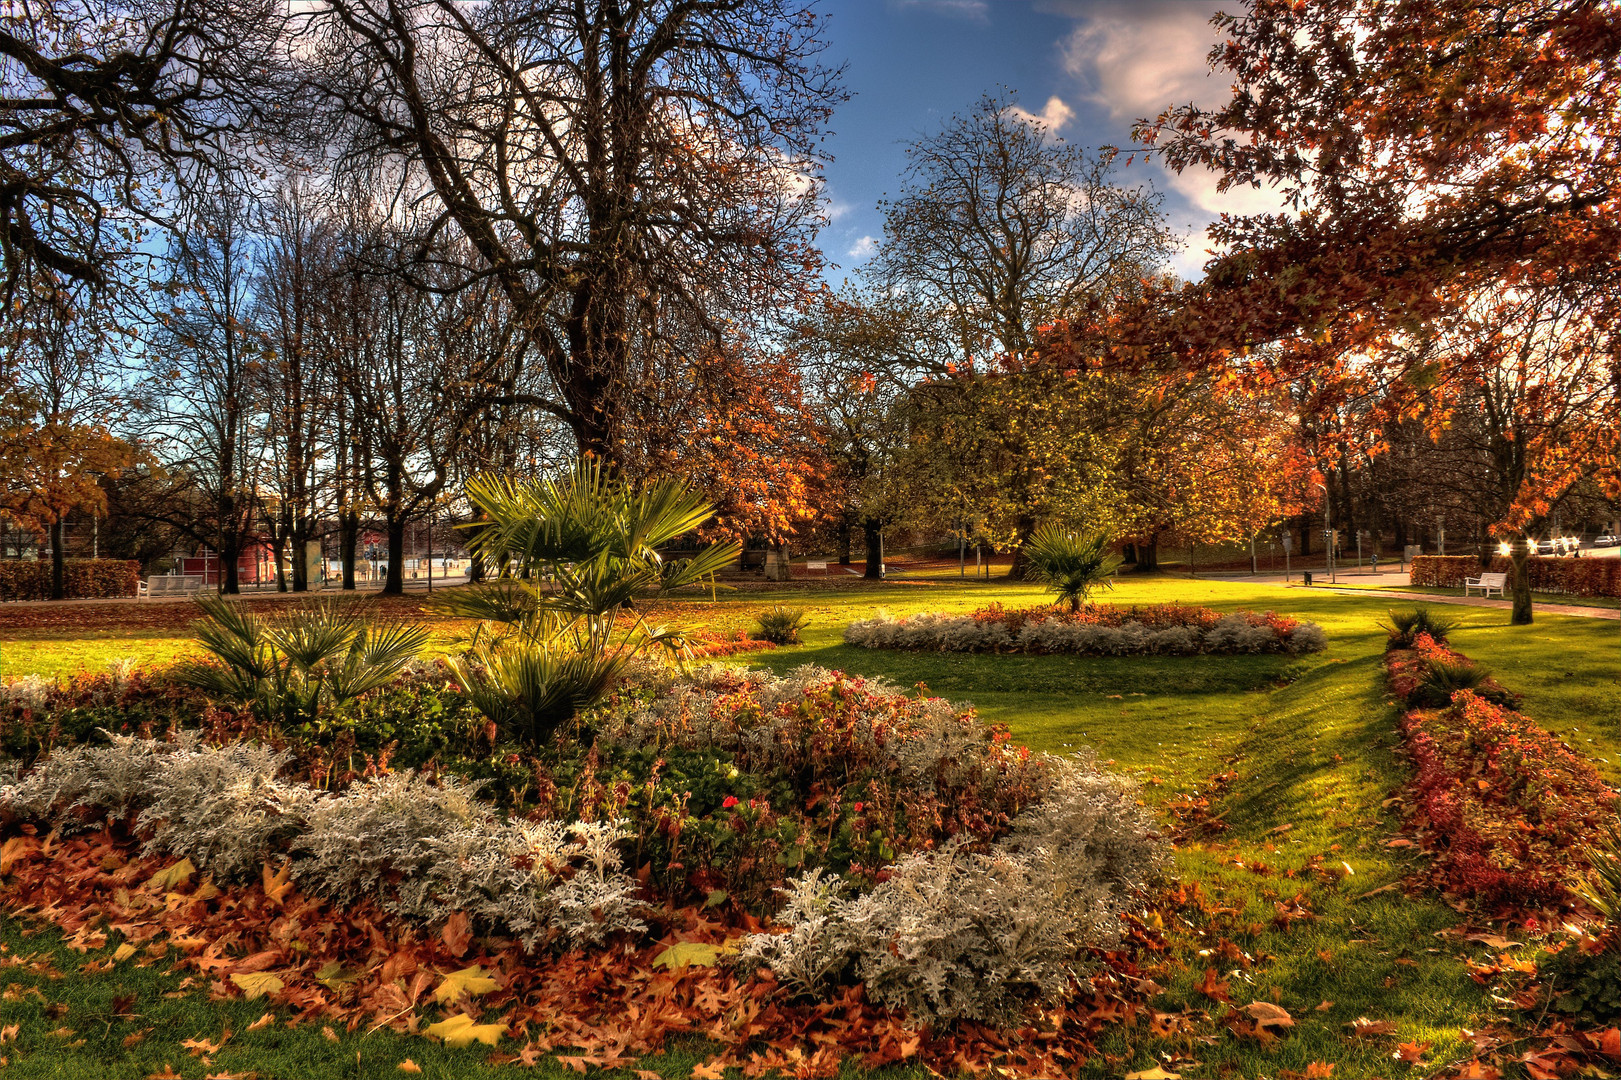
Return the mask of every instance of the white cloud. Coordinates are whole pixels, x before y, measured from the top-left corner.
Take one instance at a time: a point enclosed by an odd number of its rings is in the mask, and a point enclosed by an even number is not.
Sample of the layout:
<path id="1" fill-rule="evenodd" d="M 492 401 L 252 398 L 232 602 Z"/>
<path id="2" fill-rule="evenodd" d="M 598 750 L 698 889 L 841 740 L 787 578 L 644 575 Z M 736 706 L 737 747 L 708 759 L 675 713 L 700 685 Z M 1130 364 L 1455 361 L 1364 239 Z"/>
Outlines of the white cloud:
<path id="1" fill-rule="evenodd" d="M 1208 21 L 1222 5 L 1214 0 L 1138 0 L 1133 3 L 1111 0 L 1099 4 L 1060 0 L 1045 0 L 1044 8 L 1075 17 L 1078 24 L 1062 45 L 1065 68 L 1079 82 L 1087 101 L 1104 109 L 1123 129 L 1140 119 L 1152 119 L 1171 106 L 1191 104 L 1206 108 L 1220 107 L 1231 94 L 1228 77 L 1210 71 L 1207 55 L 1223 36 Z M 1237 216 L 1283 211 L 1283 203 L 1276 191 L 1245 186 L 1218 191 L 1219 174 L 1194 165 L 1180 173 L 1164 172 L 1164 184 L 1201 216 L 1210 221 L 1225 213 Z M 1186 249 L 1172 263 L 1183 276 L 1198 277 L 1211 245 L 1206 228 L 1192 223 Z"/>
<path id="2" fill-rule="evenodd" d="M 1193 103 L 1208 107 L 1220 104 L 1228 94 L 1227 81 L 1209 70 L 1207 55 L 1221 37 L 1209 21 L 1220 5 L 1179 0 L 1168 3 L 1144 0 L 1134 3 L 1111 2 L 1098 5 L 1060 5 L 1080 18 L 1079 24 L 1062 45 L 1065 68 L 1081 82 L 1090 100 L 1107 110 L 1116 121 L 1132 122 L 1139 118 L 1153 118 L 1168 105 Z"/>
<path id="3" fill-rule="evenodd" d="M 1012 105 L 1007 110 L 1008 114 L 1033 127 L 1039 128 L 1046 137 L 1052 137 L 1075 117 L 1075 111 L 1057 95 L 1050 97 L 1040 113 L 1033 113 L 1018 105 Z"/>
<path id="4" fill-rule="evenodd" d="M 876 253 L 878 245 L 876 239 L 869 235 L 862 235 L 847 252 L 847 256 L 852 259 L 864 260 Z"/>
<path id="5" fill-rule="evenodd" d="M 988 21 L 989 8 L 986 0 L 890 0 L 892 7 L 904 10 L 916 10 L 978 21 Z"/>
<path id="6" fill-rule="evenodd" d="M 824 203 L 824 210 L 830 223 L 836 223 L 845 217 L 855 209 L 853 204 L 828 196 Z"/>

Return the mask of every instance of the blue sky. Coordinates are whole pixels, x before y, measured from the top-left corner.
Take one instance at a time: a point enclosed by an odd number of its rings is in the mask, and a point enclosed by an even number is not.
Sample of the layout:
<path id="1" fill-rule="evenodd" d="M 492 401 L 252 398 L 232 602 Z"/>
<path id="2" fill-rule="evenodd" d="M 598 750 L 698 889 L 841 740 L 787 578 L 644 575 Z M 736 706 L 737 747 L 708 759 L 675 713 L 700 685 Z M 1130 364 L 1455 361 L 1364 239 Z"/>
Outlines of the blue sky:
<path id="1" fill-rule="evenodd" d="M 1008 89 L 1022 108 L 1056 122 L 1058 136 L 1082 146 L 1128 145 L 1132 121 L 1173 102 L 1215 102 L 1225 97 L 1225 81 L 1209 75 L 1204 56 L 1217 37 L 1207 21 L 1223 4 L 1212 0 L 822 0 L 829 19 L 827 63 L 847 65 L 846 86 L 854 96 L 835 113 L 827 148 L 833 157 L 826 170 L 831 223 L 823 235 L 824 250 L 842 269 L 835 278 L 857 269 L 883 234 L 877 200 L 898 189 L 906 142 L 937 129 L 945 118 L 972 105 L 984 93 Z M 1175 268 L 1192 276 L 1203 261 L 1203 229 L 1223 208 L 1243 212 L 1269 205 L 1261 193 L 1218 193 L 1209 174 L 1169 177 L 1156 165 L 1139 163 L 1121 173 L 1130 183 L 1149 182 L 1165 194 L 1169 221 L 1190 243 Z"/>

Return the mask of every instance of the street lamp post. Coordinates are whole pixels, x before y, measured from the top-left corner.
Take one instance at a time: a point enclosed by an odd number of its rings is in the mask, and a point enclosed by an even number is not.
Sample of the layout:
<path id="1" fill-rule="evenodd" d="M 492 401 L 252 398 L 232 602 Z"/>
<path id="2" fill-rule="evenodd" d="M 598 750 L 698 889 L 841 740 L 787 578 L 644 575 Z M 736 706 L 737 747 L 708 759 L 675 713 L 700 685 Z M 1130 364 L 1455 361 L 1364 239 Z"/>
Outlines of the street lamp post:
<path id="1" fill-rule="evenodd" d="M 1331 502 L 1326 484 L 1319 482 L 1315 483 L 1324 493 L 1324 539 L 1326 551 L 1326 566 L 1331 576 L 1331 583 L 1337 583 L 1337 578 L 1335 570 L 1334 536 L 1331 526 Z"/>

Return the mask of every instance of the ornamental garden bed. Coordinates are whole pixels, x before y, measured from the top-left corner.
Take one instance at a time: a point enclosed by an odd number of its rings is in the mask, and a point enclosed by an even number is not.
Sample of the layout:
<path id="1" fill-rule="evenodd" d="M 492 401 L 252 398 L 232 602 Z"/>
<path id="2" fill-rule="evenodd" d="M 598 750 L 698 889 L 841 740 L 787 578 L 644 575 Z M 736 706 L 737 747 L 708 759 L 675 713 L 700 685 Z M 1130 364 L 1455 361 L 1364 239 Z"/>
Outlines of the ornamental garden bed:
<path id="1" fill-rule="evenodd" d="M 1267 612 L 1222 613 L 1205 607 L 1174 604 L 1145 606 L 1088 605 L 1072 612 L 1050 607 L 1007 609 L 995 604 L 966 615 L 927 613 L 897 619 L 880 610 L 873 618 L 851 622 L 843 640 L 858 647 L 932 651 L 1099 655 L 1302 654 L 1324 650 L 1328 639 L 1319 626 Z"/>
<path id="2" fill-rule="evenodd" d="M 1445 624 L 1427 628 L 1422 623 L 1393 629 L 1385 661 L 1389 684 L 1402 709 L 1400 728 L 1416 771 L 1408 805 L 1409 823 L 1433 857 L 1431 871 L 1439 886 L 1490 907 L 1530 908 L 1567 905 L 1616 825 L 1618 797 L 1585 757 L 1518 711 L 1518 698 L 1492 679 L 1488 671 L 1445 644 Z"/>
<path id="3" fill-rule="evenodd" d="M 304 729 L 284 729 L 184 685 L 171 673 L 122 669 L 60 687 L 12 683 L 0 708 L 0 735 L 20 774 L 0 792 L 7 910 L 46 918 L 86 947 L 118 946 L 108 963 L 169 964 L 207 980 L 216 995 L 259 997 L 306 1017 L 489 1045 L 520 1058 L 575 1047 L 584 1062 L 612 1067 L 662 1047 L 670 1036 L 707 1034 L 723 1045 L 718 1063 L 830 1076 L 852 1054 L 874 1065 L 914 1058 L 941 1068 L 999 1064 L 1020 1073 L 1059 1070 L 1085 1058 L 1104 1019 L 1127 1015 L 1141 1004 L 1126 988 L 1136 911 L 1163 858 L 1163 843 L 1130 784 L 1082 759 L 1030 754 L 966 709 L 813 667 L 783 677 L 716 667 L 685 674 L 649 664 L 542 747 L 501 742 L 442 665 L 416 662 L 387 686 L 332 709 Z M 1037 1015 L 1066 1018 L 1058 1038 L 1014 1044 L 997 1032 Z M 723 1013 L 750 1019 L 716 1027 Z"/>

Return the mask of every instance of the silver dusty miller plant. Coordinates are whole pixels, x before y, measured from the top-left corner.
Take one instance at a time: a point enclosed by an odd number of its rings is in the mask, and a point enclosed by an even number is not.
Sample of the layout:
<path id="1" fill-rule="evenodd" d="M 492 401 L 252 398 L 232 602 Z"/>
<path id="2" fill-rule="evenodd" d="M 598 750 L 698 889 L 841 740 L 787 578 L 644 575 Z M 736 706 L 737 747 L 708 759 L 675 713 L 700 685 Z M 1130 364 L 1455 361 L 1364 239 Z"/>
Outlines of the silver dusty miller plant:
<path id="1" fill-rule="evenodd" d="M 890 867 L 888 878 L 865 894 L 851 896 L 844 880 L 818 871 L 802 876 L 783 890 L 784 904 L 776 919 L 780 932 L 750 935 L 736 956 L 739 968 L 769 967 L 777 980 L 797 993 L 822 997 L 846 975 L 862 979 L 871 998 L 927 1024 L 964 1019 L 1011 1023 L 1033 1004 L 1057 1004 L 1086 972 L 1086 950 L 1116 941 L 1121 929 L 1120 916 L 1135 905 L 1160 868 L 1164 846 L 1130 786 L 1083 759 L 1048 759 L 1052 783 L 1043 800 L 1017 817 L 1010 834 L 984 852 L 954 841 L 935 851 L 912 854 Z"/>
<path id="2" fill-rule="evenodd" d="M 287 855 L 292 876 L 306 892 L 345 904 L 367 896 L 397 915 L 432 922 L 464 910 L 483 928 L 512 933 L 529 949 L 556 940 L 570 946 L 600 943 L 617 932 L 642 933 L 636 882 L 623 872 L 616 846 L 625 834 L 621 823 L 539 823 L 504 819 L 477 795 L 478 786 L 448 778 L 437 784 L 407 772 L 361 782 L 337 796 L 277 777 L 289 756 L 250 742 L 218 748 L 198 746 L 194 738 L 172 743 L 108 734 L 108 745 L 60 749 L 26 776 L 0 788 L 0 806 L 23 820 L 49 822 L 65 832 L 123 819 L 148 836 L 143 852 L 186 857 L 221 881 L 251 878 L 265 862 Z"/>

